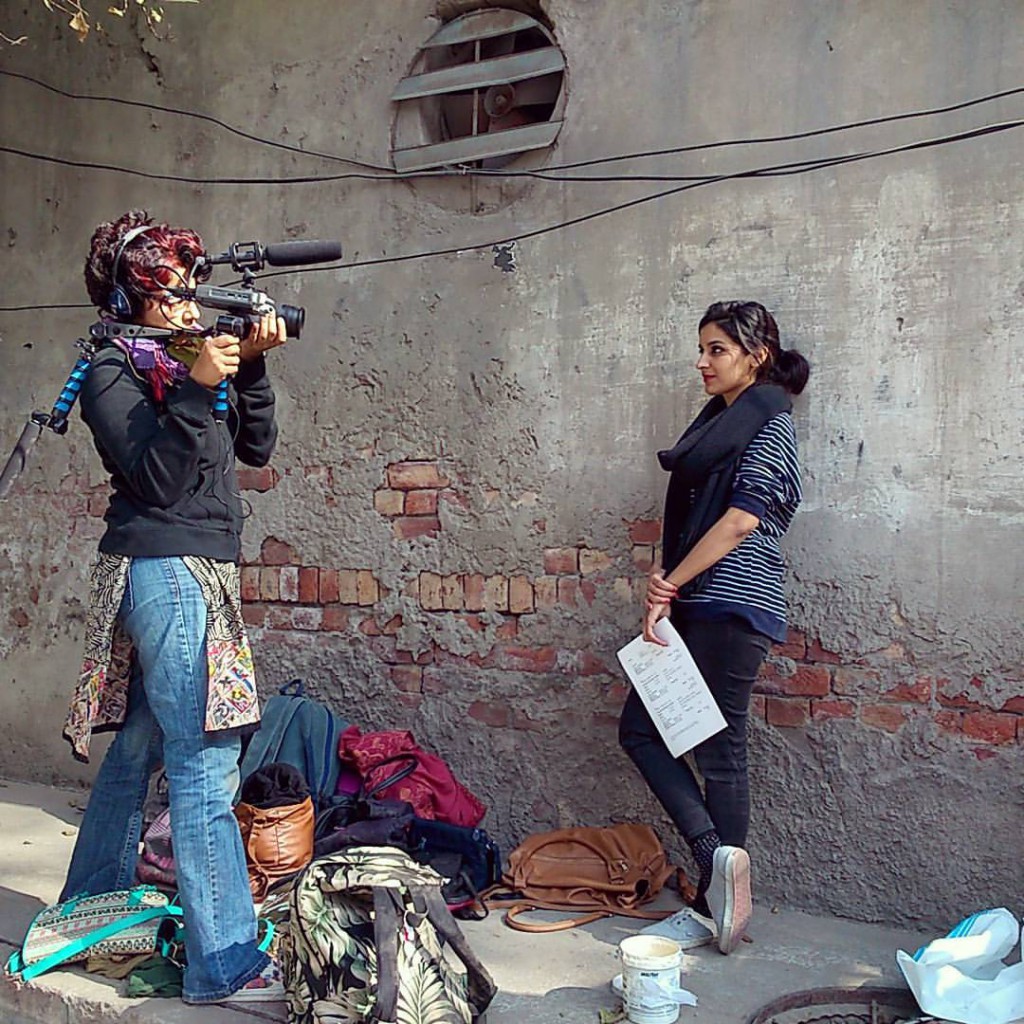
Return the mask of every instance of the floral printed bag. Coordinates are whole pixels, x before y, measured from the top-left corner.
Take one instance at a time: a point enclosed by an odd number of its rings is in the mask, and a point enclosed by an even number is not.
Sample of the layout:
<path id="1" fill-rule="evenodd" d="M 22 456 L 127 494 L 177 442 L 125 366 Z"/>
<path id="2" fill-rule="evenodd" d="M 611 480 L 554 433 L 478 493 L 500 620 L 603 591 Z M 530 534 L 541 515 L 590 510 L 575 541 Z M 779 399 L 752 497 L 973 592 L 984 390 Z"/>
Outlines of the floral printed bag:
<path id="1" fill-rule="evenodd" d="M 390 847 L 356 847 L 315 859 L 293 882 L 286 901 L 273 896 L 264 907 L 264 914 L 275 920 L 279 935 L 278 954 L 288 994 L 289 1020 L 295 1024 L 382 1024 L 399 1021 L 403 1024 L 471 1024 L 479 1020 L 497 991 L 493 981 L 471 949 L 440 895 L 443 879 L 432 869 L 416 864 L 406 853 Z M 445 956 L 446 943 L 466 967 L 465 974 L 455 969 Z"/>

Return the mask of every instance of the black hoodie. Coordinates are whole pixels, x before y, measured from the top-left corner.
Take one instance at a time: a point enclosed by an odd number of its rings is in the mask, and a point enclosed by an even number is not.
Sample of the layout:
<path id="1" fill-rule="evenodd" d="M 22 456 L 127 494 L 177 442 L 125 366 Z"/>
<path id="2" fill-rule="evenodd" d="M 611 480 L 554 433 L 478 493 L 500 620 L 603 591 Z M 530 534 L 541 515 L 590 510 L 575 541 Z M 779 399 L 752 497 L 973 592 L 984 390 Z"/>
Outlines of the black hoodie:
<path id="1" fill-rule="evenodd" d="M 231 408 L 226 422 L 213 419 L 215 392 L 188 378 L 169 389 L 165 408 L 159 409 L 146 382 L 133 370 L 125 353 L 114 345 L 104 345 L 95 356 L 81 391 L 80 406 L 114 490 L 105 517 L 107 528 L 99 546 L 100 552 L 140 557 L 193 555 L 238 562 L 243 510 L 234 466 L 235 458 L 256 468 L 268 463 L 276 443 L 275 401 L 262 356 L 243 363 L 231 386 Z"/>

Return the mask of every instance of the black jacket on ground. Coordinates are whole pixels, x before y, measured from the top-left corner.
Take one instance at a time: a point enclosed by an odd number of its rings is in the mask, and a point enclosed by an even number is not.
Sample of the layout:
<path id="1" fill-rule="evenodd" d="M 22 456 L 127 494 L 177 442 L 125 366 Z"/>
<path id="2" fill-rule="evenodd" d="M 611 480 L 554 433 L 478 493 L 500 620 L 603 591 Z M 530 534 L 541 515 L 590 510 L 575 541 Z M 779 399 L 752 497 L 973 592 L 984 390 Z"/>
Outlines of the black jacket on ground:
<path id="1" fill-rule="evenodd" d="M 113 492 L 105 518 L 107 528 L 98 548 L 103 553 L 142 557 L 193 555 L 238 562 L 243 511 L 234 465 L 236 457 L 249 466 L 261 467 L 269 461 L 276 442 L 275 401 L 262 356 L 243 363 L 231 386 L 231 408 L 226 422 L 213 419 L 215 392 L 188 378 L 169 390 L 165 409 L 159 410 L 145 381 L 134 371 L 122 349 L 105 344 L 95 356 L 81 392 L 80 407 L 106 470 L 110 473 Z"/>

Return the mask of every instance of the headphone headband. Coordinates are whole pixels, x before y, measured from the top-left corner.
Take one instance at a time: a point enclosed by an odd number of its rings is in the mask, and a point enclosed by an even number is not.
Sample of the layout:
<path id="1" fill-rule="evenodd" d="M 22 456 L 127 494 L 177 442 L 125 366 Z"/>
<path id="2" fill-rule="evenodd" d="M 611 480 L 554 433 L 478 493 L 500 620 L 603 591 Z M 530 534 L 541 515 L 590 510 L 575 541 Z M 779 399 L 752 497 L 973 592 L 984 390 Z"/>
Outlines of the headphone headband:
<path id="1" fill-rule="evenodd" d="M 118 283 L 118 272 L 120 261 L 127 246 L 136 238 L 149 231 L 154 229 L 155 225 L 141 225 L 133 228 L 126 232 L 121 241 L 115 256 L 112 267 L 111 275 L 112 283 L 116 286 Z"/>
<path id="2" fill-rule="evenodd" d="M 119 267 L 125 249 L 133 240 L 145 233 L 155 229 L 156 225 L 139 225 L 127 231 L 122 238 L 114 258 L 111 271 L 111 283 L 112 287 L 107 307 L 117 316 L 124 319 L 130 318 L 134 312 L 129 290 L 121 285 L 118 279 Z"/>

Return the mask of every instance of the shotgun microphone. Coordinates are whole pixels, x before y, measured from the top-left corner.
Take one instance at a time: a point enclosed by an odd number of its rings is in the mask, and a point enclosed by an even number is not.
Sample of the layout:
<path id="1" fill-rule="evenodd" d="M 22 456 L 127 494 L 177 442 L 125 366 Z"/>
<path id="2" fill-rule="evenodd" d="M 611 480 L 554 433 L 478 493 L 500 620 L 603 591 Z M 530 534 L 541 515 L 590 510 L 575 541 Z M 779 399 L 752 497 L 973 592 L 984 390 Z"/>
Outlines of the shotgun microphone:
<path id="1" fill-rule="evenodd" d="M 236 242 L 225 252 L 217 255 L 204 254 L 197 260 L 197 266 L 210 266 L 228 264 L 238 272 L 261 270 L 265 264 L 282 267 L 334 261 L 342 257 L 342 247 L 339 241 L 297 240 L 265 245 L 258 241 Z"/>
<path id="2" fill-rule="evenodd" d="M 312 240 L 308 241 L 297 240 L 266 245 L 264 255 L 266 262 L 272 266 L 295 266 L 304 264 L 328 262 L 340 259 L 342 255 L 341 242 Z"/>

